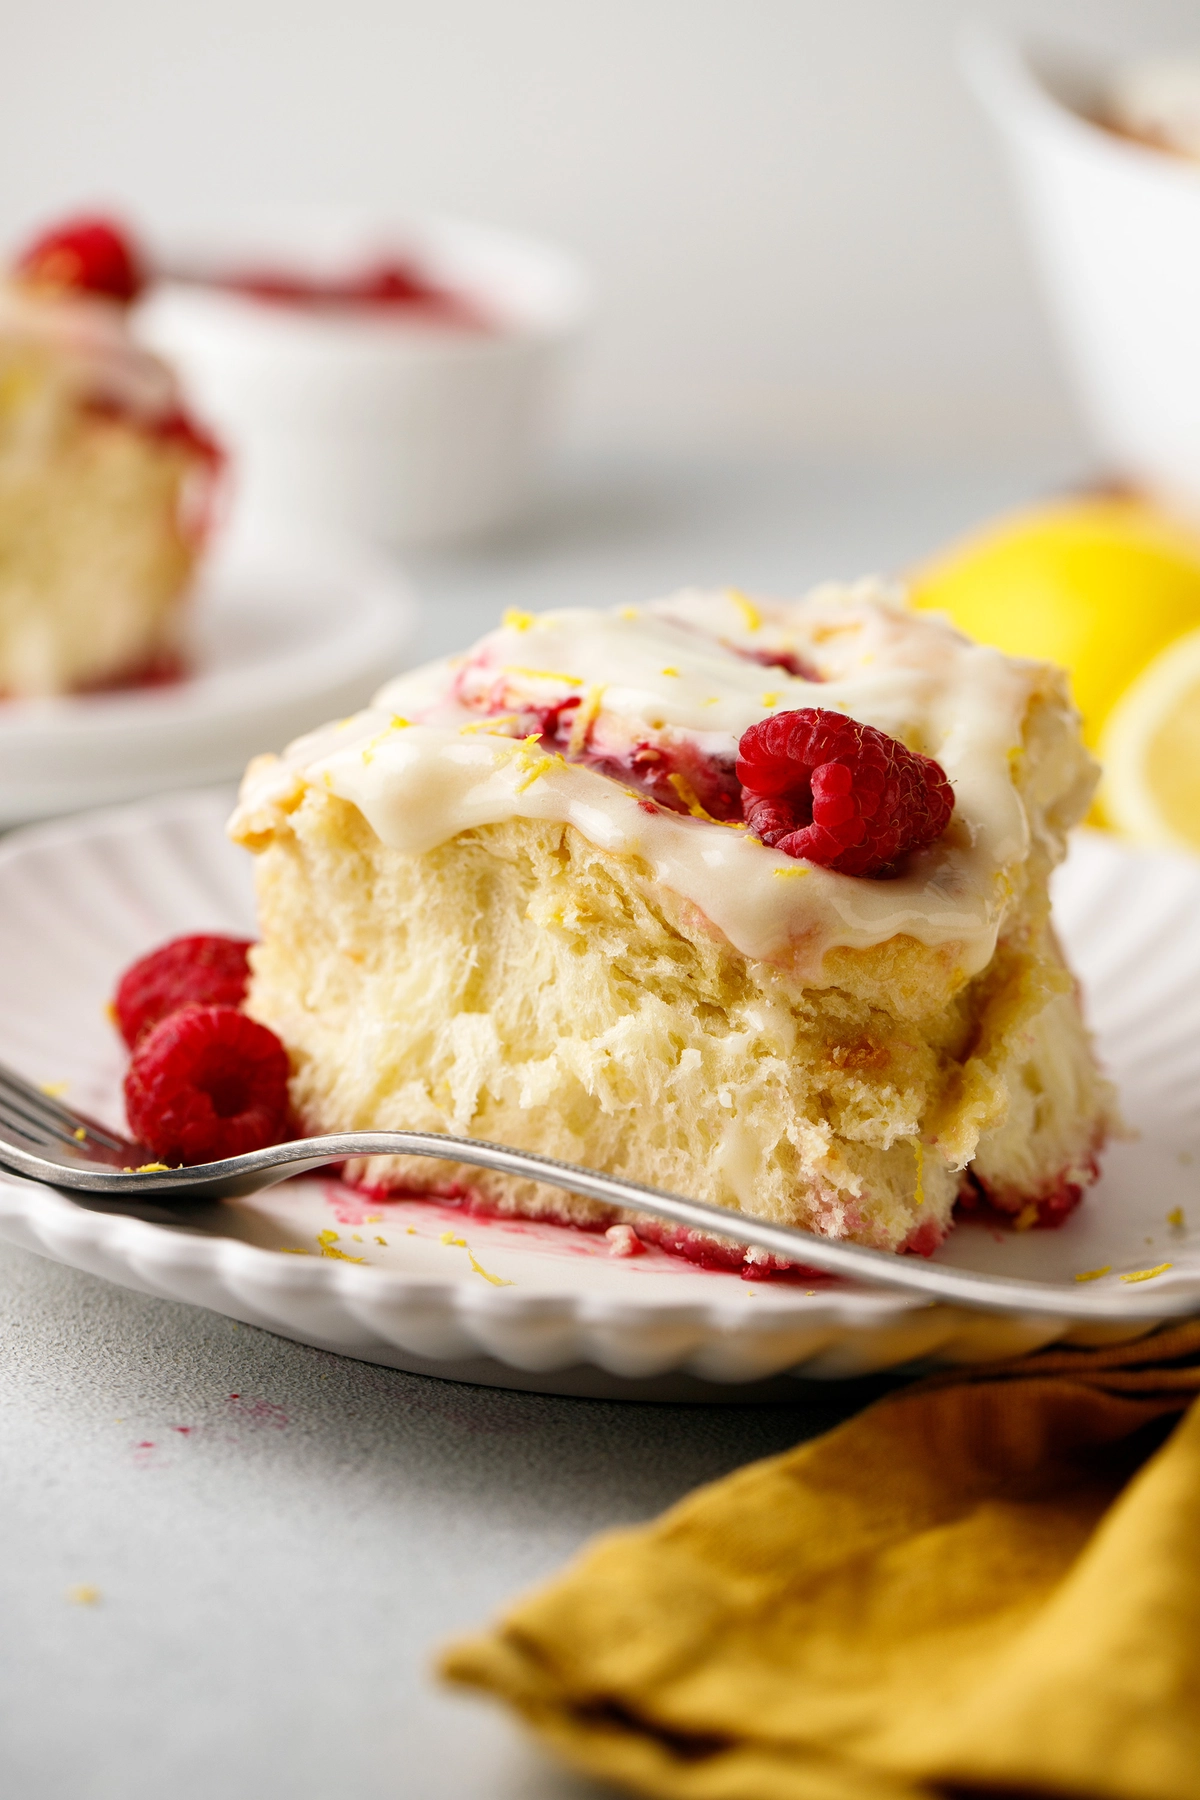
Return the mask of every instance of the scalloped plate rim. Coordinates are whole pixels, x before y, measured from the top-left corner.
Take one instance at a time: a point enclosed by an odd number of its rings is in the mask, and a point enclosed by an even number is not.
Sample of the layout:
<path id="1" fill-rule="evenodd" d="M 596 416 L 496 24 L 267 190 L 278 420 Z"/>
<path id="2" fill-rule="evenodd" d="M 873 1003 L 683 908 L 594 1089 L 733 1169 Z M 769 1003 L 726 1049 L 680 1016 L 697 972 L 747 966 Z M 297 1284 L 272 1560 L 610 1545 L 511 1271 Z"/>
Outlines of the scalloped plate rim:
<path id="1" fill-rule="evenodd" d="M 580 1334 L 631 1325 L 689 1330 L 720 1344 L 782 1337 L 798 1331 L 827 1336 L 818 1354 L 836 1362 L 839 1339 L 884 1339 L 890 1331 L 917 1324 L 914 1315 L 931 1314 L 924 1324 L 942 1331 L 941 1345 L 963 1351 L 1005 1324 L 1026 1325 L 1039 1341 L 1081 1341 L 1090 1332 L 1137 1334 L 1153 1327 L 1122 1315 L 1118 1307 L 1100 1325 L 1072 1328 L 1066 1321 L 970 1311 L 869 1288 L 844 1286 L 804 1293 L 764 1281 L 753 1314 L 742 1303 L 745 1285 L 736 1277 L 717 1275 L 725 1288 L 709 1297 L 632 1292 L 606 1293 L 571 1284 L 571 1265 L 564 1255 L 554 1288 L 517 1291 L 479 1285 L 469 1276 L 440 1276 L 297 1257 L 234 1236 L 216 1237 L 78 1205 L 65 1194 L 0 1174 L 0 1235 L 61 1261 L 87 1268 L 86 1256 L 107 1264 L 107 1278 L 159 1292 L 173 1278 L 204 1275 L 218 1293 L 194 1304 L 226 1300 L 229 1317 L 244 1314 L 249 1303 L 227 1291 L 235 1284 L 292 1299 L 323 1296 L 345 1301 L 356 1331 L 364 1329 L 353 1303 L 369 1303 L 372 1312 L 400 1315 L 412 1305 L 445 1313 L 449 1327 L 475 1335 L 471 1327 L 566 1324 Z M 202 790 L 159 796 L 21 829 L 0 842 L 0 906 L 7 871 L 40 852 L 69 852 L 85 843 L 164 833 L 170 827 L 204 835 L 212 831 L 225 795 Z M 1104 854 L 1132 867 L 1165 860 L 1200 892 L 1200 870 L 1186 858 L 1148 858 L 1105 841 Z M 289 1323 L 267 1327 L 330 1348 L 327 1335 Z M 666 1368 L 687 1370 L 703 1347 L 693 1344 Z M 756 1375 L 716 1376 L 720 1384 L 753 1386 Z M 480 1351 L 497 1362 L 496 1380 L 505 1381 L 505 1355 L 492 1349 Z M 381 1361 L 394 1341 L 376 1324 Z M 489 1221 L 472 1215 L 468 1229 L 485 1237 Z M 507 1365 L 516 1386 L 529 1369 L 517 1362 Z M 442 1359 L 450 1376 L 461 1359 Z M 360 1356 L 373 1354 L 360 1346 L 341 1353 Z M 870 1367 L 898 1366 L 885 1358 Z M 771 1365 L 768 1376 L 788 1365 Z"/>

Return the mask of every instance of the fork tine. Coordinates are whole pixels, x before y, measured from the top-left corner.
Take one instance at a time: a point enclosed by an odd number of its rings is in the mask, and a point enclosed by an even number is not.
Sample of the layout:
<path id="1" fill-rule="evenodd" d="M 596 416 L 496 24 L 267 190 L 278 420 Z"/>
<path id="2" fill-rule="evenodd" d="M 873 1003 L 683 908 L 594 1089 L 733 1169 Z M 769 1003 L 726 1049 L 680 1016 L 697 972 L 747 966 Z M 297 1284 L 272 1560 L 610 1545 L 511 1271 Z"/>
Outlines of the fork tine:
<path id="1" fill-rule="evenodd" d="M 47 1125 L 31 1118 L 11 1104 L 4 1095 L 0 1095 L 0 1137 L 15 1136 L 27 1143 L 43 1148 L 56 1146 L 66 1141 Z"/>
<path id="2" fill-rule="evenodd" d="M 14 1103 L 5 1091 L 0 1090 L 0 1169 L 14 1167 L 17 1173 L 31 1173 L 13 1158 L 34 1153 L 43 1164 L 42 1179 L 54 1179 L 45 1172 L 52 1167 L 62 1172 L 98 1164 L 129 1171 L 137 1154 L 137 1147 L 128 1145 L 113 1149 L 89 1136 L 83 1124 L 68 1134 L 65 1127 L 43 1118 L 33 1117 Z"/>
<path id="3" fill-rule="evenodd" d="M 0 1085 L 0 1122 L 7 1122 L 15 1129 L 45 1144 L 61 1144 L 79 1148 L 92 1144 L 107 1150 L 124 1150 L 125 1146 L 114 1143 L 107 1132 L 93 1131 L 82 1118 L 73 1128 L 64 1120 L 43 1112 L 13 1096 Z"/>
<path id="4" fill-rule="evenodd" d="M 76 1138 L 76 1131 L 82 1127 L 89 1139 L 110 1149 L 122 1151 L 128 1147 L 127 1142 L 90 1118 L 73 1110 L 34 1086 L 5 1065 L 0 1064 L 0 1097 L 32 1122 L 41 1121 L 63 1141 L 81 1141 Z"/>

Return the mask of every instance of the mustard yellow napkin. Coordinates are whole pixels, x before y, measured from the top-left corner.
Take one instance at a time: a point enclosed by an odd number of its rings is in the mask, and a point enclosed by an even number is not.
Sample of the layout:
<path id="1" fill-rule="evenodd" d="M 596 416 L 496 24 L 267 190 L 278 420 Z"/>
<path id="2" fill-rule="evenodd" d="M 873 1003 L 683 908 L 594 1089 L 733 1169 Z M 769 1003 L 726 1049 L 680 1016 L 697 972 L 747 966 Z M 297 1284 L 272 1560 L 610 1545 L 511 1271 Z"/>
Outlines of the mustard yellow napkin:
<path id="1" fill-rule="evenodd" d="M 1060 1350 L 962 1375 L 939 1376 L 886 1399 L 825 1436 L 701 1489 L 649 1526 L 602 1537 L 552 1586 L 517 1605 L 495 1632 L 452 1647 L 443 1673 L 506 1698 L 548 1743 L 579 1768 L 645 1794 L 700 1800 L 909 1800 L 966 1790 L 1128 1800 L 1197 1800 L 1200 1795 L 1200 1405 L 1169 1430 L 1200 1386 L 1200 1324 L 1101 1351 Z"/>

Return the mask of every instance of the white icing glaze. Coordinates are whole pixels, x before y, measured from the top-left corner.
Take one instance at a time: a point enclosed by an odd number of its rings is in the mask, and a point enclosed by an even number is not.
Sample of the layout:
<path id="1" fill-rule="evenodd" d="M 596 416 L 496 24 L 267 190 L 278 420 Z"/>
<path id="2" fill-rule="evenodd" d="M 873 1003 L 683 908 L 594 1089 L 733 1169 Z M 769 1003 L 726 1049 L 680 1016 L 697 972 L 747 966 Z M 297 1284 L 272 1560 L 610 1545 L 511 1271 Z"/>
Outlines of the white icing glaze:
<path id="1" fill-rule="evenodd" d="M 935 616 L 915 612 L 877 585 L 822 589 L 796 603 L 749 602 L 729 594 L 684 593 L 644 608 L 513 616 L 465 656 L 433 664 L 388 683 L 367 711 L 298 740 L 280 760 L 256 765 L 243 788 L 243 806 L 250 810 L 304 781 L 321 785 L 358 807 L 384 844 L 418 855 L 464 830 L 519 816 L 570 823 L 602 850 L 643 858 L 660 882 L 689 901 L 746 956 L 787 960 L 806 979 L 819 983 L 824 953 L 835 945 L 867 948 L 903 932 L 930 946 L 953 945 L 957 966 L 972 974 L 989 962 L 1012 896 L 1012 872 L 1029 852 L 1030 824 L 1011 774 L 1031 694 L 1045 683 L 1045 670 L 968 641 Z M 728 761 L 743 730 L 768 714 L 814 705 L 843 711 L 938 759 L 955 790 L 956 814 L 943 838 L 889 881 L 852 878 L 791 859 L 738 828 L 657 808 L 613 776 L 505 734 L 520 727 L 504 715 L 552 705 L 579 695 L 589 755 L 617 758 L 639 745 L 686 746 Z M 1086 801 L 1088 764 L 1066 719 L 1049 792 Z M 813 680 L 751 660 L 761 652 L 797 656 Z"/>
<path id="2" fill-rule="evenodd" d="M 59 377 L 80 397 L 108 403 L 151 424 L 179 409 L 179 386 L 169 368 L 131 336 L 128 308 L 101 297 L 78 294 L 39 295 L 14 284 L 0 284 L 0 338 L 46 349 L 54 355 Z"/>

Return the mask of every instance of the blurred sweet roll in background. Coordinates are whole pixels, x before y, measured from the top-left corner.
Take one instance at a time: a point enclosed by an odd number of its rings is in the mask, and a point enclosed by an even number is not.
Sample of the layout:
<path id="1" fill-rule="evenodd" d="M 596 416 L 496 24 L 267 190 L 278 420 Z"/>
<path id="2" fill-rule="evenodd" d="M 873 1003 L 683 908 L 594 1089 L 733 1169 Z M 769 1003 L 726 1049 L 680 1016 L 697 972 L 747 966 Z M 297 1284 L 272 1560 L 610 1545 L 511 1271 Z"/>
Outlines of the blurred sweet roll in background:
<path id="1" fill-rule="evenodd" d="M 47 231 L 23 249 L 0 284 L 0 696 L 32 697 L 168 680 L 180 673 L 182 602 L 207 530 L 222 459 L 212 435 L 192 417 L 171 368 L 134 338 L 129 316 L 145 285 L 140 251 L 120 226 L 102 218 L 80 217 Z"/>

